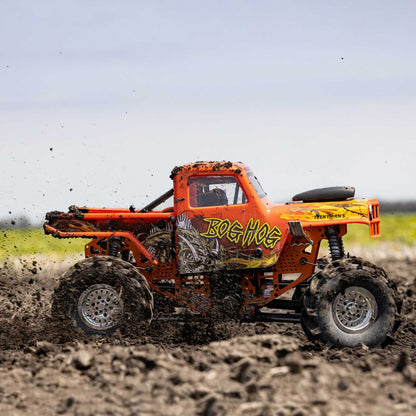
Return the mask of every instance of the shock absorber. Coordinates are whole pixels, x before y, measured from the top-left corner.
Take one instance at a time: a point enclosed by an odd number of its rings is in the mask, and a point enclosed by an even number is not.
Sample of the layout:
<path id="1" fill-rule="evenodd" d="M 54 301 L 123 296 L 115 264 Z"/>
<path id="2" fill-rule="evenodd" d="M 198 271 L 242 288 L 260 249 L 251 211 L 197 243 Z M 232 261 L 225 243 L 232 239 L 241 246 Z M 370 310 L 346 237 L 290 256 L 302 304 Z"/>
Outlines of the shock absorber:
<path id="1" fill-rule="evenodd" d="M 327 227 L 325 232 L 327 237 L 332 260 L 337 260 L 345 257 L 345 253 L 344 248 L 342 237 L 338 237 L 338 229 L 335 227 Z"/>
<path id="2" fill-rule="evenodd" d="M 338 237 L 338 246 L 339 244 L 341 258 L 344 258 L 345 257 L 345 253 L 343 239 L 342 237 Z"/>
<path id="3" fill-rule="evenodd" d="M 109 242 L 108 255 L 110 256 L 117 257 L 119 251 L 122 245 L 122 242 L 120 238 L 118 237 L 110 237 Z"/>

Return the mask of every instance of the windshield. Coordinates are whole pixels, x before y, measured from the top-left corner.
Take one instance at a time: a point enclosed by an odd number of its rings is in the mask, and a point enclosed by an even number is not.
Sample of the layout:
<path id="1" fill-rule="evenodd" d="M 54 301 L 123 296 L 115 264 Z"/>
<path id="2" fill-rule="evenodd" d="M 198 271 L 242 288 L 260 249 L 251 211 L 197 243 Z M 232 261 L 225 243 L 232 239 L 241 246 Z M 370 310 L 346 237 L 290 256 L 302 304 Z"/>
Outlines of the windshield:
<path id="1" fill-rule="evenodd" d="M 266 194 L 263 189 L 257 178 L 254 176 L 253 172 L 248 172 L 247 174 L 248 178 L 250 181 L 259 197 L 259 198 L 263 198 L 267 195 Z"/>

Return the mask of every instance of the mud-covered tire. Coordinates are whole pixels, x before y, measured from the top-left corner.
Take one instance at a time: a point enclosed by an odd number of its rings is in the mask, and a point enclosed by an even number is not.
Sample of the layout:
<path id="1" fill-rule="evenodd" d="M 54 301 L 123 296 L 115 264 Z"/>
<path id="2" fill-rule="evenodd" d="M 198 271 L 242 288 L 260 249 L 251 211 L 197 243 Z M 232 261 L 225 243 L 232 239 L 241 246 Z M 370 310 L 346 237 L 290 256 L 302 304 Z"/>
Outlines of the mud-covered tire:
<path id="1" fill-rule="evenodd" d="M 61 326 L 76 328 L 89 335 L 108 335 L 119 329 L 124 333 L 131 333 L 146 326 L 152 318 L 153 312 L 153 297 L 146 280 L 133 265 L 118 258 L 105 256 L 96 256 L 81 261 L 72 266 L 62 277 L 59 284 L 52 297 L 52 318 Z"/>
<path id="2" fill-rule="evenodd" d="M 309 339 L 316 341 L 318 340 L 329 346 L 344 347 L 352 347 L 362 344 L 372 347 L 380 345 L 393 333 L 400 309 L 401 303 L 394 284 L 388 279 L 384 270 L 358 257 L 352 257 L 329 263 L 314 276 L 302 299 L 302 326 Z"/>

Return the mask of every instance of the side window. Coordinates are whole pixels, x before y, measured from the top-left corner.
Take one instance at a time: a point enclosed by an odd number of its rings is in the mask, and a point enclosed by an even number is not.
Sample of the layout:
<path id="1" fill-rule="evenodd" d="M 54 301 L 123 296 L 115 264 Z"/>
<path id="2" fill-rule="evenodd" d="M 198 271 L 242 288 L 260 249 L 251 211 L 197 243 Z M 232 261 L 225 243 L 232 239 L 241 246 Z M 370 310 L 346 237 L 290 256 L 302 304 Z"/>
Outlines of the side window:
<path id="1" fill-rule="evenodd" d="M 236 179 L 231 176 L 200 176 L 196 177 L 191 177 L 188 181 L 190 201 L 191 207 L 202 207 L 228 205 L 234 205 L 246 203 L 246 198 Z"/>

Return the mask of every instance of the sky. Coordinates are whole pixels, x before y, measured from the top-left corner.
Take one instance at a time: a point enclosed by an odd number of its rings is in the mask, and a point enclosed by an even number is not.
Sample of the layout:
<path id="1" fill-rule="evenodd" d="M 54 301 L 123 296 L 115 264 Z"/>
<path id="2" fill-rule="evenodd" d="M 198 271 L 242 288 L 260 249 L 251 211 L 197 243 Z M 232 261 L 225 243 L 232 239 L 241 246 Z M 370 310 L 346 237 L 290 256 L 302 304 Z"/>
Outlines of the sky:
<path id="1" fill-rule="evenodd" d="M 310 189 L 338 185 L 356 186 L 356 197 L 386 200 L 415 200 L 416 111 L 416 1 L 259 0 L 251 1 L 147 0 L 83 0 L 51 1 L 1 0 L 0 10 L 0 219 L 12 220 L 23 215 L 35 223 L 41 223 L 46 212 L 54 210 L 66 211 L 69 205 L 118 207 L 143 206 L 170 188 L 169 174 L 174 166 L 199 160 L 223 160 L 242 161 L 252 168 L 273 203 L 288 202 L 294 194 Z"/>

